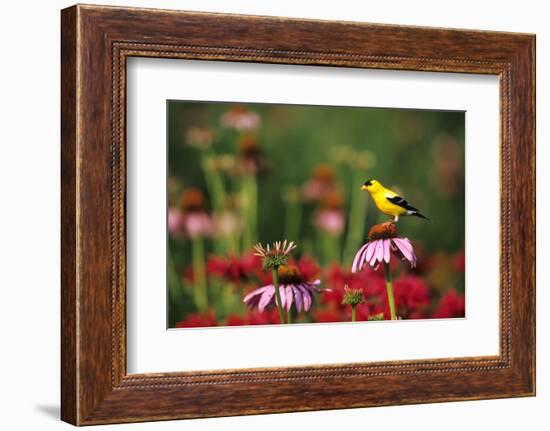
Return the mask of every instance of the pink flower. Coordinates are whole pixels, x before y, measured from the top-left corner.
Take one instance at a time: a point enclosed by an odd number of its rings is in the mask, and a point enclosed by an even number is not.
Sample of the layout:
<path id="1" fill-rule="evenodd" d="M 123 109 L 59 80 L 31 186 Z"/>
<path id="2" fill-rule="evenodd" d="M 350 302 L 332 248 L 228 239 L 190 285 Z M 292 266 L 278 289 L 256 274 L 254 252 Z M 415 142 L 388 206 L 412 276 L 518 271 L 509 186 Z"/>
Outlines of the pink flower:
<path id="1" fill-rule="evenodd" d="M 211 219 L 206 212 L 191 212 L 184 214 L 183 221 L 184 232 L 190 237 L 193 238 L 201 236 L 208 236 L 212 234 L 213 230 L 213 225 Z"/>
<path id="2" fill-rule="evenodd" d="M 221 123 L 223 126 L 235 129 L 239 131 L 244 131 L 256 129 L 261 124 L 261 119 L 259 115 L 255 112 L 247 110 L 246 108 L 239 105 L 236 105 L 230 110 L 224 113 L 221 118 Z"/>
<path id="3" fill-rule="evenodd" d="M 183 233 L 183 214 L 180 210 L 176 208 L 170 207 L 168 210 L 168 223 L 167 221 L 168 232 L 173 235 L 177 235 Z"/>
<path id="4" fill-rule="evenodd" d="M 334 235 L 339 234 L 343 231 L 345 222 L 344 218 L 344 214 L 340 210 L 336 209 L 322 209 L 317 212 L 315 220 L 315 224 L 318 228 L 327 232 Z"/>

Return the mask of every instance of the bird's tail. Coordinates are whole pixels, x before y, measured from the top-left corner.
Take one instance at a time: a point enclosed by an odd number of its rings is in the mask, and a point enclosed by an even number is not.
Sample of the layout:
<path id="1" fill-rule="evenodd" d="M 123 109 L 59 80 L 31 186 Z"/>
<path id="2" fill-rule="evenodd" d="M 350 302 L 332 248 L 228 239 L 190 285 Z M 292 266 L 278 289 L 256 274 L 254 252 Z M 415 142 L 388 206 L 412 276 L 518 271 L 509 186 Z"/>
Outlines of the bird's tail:
<path id="1" fill-rule="evenodd" d="M 410 214 L 426 220 L 430 221 L 430 219 L 419 212 L 417 211 L 415 211 Z"/>

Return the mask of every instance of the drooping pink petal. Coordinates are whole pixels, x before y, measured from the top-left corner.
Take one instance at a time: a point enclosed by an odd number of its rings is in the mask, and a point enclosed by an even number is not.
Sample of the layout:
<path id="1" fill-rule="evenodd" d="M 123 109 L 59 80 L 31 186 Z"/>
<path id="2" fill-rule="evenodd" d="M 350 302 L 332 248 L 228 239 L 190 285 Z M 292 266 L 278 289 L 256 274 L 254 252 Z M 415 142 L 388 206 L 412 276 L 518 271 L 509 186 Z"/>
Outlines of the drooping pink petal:
<path id="1" fill-rule="evenodd" d="M 393 238 L 392 240 L 402 255 L 410 262 L 412 266 L 416 266 L 416 257 L 412 249 L 412 246 L 408 240 L 400 238 Z"/>
<path id="2" fill-rule="evenodd" d="M 293 286 L 294 299 L 296 304 L 296 308 L 298 312 L 301 312 L 303 308 L 303 293 L 299 286 Z"/>
<path id="3" fill-rule="evenodd" d="M 327 291 L 331 291 L 331 289 L 325 288 L 323 289 L 316 286 L 319 286 L 322 280 L 318 279 L 308 283 L 310 286 L 310 290 L 312 289 L 316 291 L 316 292 Z"/>
<path id="4" fill-rule="evenodd" d="M 384 244 L 383 240 L 377 240 L 375 241 L 376 245 L 376 248 L 373 256 L 370 261 L 371 268 L 372 267 L 374 267 L 378 262 L 382 262 L 384 255 Z"/>
<path id="5" fill-rule="evenodd" d="M 303 292 L 304 292 L 303 296 L 304 302 L 304 310 L 308 312 L 311 307 L 312 303 L 312 296 L 310 291 L 305 286 L 301 285 L 299 286 L 302 287 L 303 287 Z"/>
<path id="6" fill-rule="evenodd" d="M 259 312 L 263 312 L 265 308 L 269 305 L 274 296 L 275 292 L 273 285 L 271 285 L 271 289 L 266 289 L 262 295 L 259 302 L 258 307 Z"/>
<path id="7" fill-rule="evenodd" d="M 281 304 L 282 308 L 285 308 L 286 302 L 286 294 L 285 285 L 281 284 L 280 286 L 279 284 L 279 293 L 281 301 Z"/>
<path id="8" fill-rule="evenodd" d="M 248 294 L 244 297 L 243 302 L 247 303 L 254 297 L 258 295 L 261 295 L 266 289 L 274 287 L 272 285 L 268 285 L 254 290 Z"/>
<path id="9" fill-rule="evenodd" d="M 284 307 L 287 310 L 285 311 L 289 311 L 292 305 L 293 301 L 293 290 L 291 285 L 287 285 L 284 290 L 286 295 L 286 303 Z"/>
<path id="10" fill-rule="evenodd" d="M 412 244 L 408 238 L 395 238 L 398 239 L 401 244 L 409 250 L 411 254 L 414 254 L 413 248 Z"/>
<path id="11" fill-rule="evenodd" d="M 363 254 L 364 256 L 366 250 L 369 245 L 369 243 L 365 243 L 359 250 L 356 254 L 352 265 L 352 269 L 351 269 L 354 273 L 358 271 L 362 268 L 363 264 Z"/>
<path id="12" fill-rule="evenodd" d="M 391 240 L 389 239 L 385 239 L 383 240 L 384 252 L 384 261 L 387 263 L 391 262 L 390 261 L 390 250 Z"/>

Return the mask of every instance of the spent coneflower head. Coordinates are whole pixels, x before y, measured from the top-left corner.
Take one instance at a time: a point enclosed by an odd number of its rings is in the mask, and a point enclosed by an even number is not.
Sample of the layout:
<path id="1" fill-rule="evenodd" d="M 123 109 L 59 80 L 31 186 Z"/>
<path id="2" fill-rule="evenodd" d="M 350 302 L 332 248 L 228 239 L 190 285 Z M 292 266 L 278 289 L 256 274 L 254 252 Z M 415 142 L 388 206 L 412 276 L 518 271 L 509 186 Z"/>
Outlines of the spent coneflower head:
<path id="1" fill-rule="evenodd" d="M 393 254 L 402 260 L 407 260 L 413 268 L 416 266 L 416 256 L 412 244 L 408 238 L 399 238 L 395 223 L 384 223 L 373 226 L 369 232 L 369 241 L 361 247 L 355 256 L 352 266 L 352 272 L 357 272 L 364 268 L 367 263 L 373 268 L 382 263 L 389 264 L 391 255 Z"/>
<path id="2" fill-rule="evenodd" d="M 266 167 L 262 149 L 258 140 L 257 137 L 251 134 L 246 134 L 241 136 L 238 142 L 238 156 L 239 168 L 243 171 L 250 174 L 255 174 L 261 171 Z"/>
<path id="3" fill-rule="evenodd" d="M 364 303 L 364 294 L 362 289 L 356 288 L 350 288 L 347 284 L 344 287 L 344 293 L 342 301 L 342 304 L 347 305 L 355 306 Z"/>
<path id="4" fill-rule="evenodd" d="M 203 211 L 206 205 L 204 196 L 203 192 L 199 189 L 195 187 L 189 187 L 183 192 L 181 197 L 180 204 L 181 208 L 186 212 L 196 212 Z"/>
<path id="5" fill-rule="evenodd" d="M 258 256 L 262 258 L 262 266 L 264 271 L 276 269 L 283 265 L 286 265 L 288 261 L 288 256 L 290 252 L 296 248 L 296 244 L 292 241 L 283 240 L 285 241 L 277 241 L 272 244 L 267 244 L 265 248 L 260 242 L 254 246 L 254 255 Z"/>

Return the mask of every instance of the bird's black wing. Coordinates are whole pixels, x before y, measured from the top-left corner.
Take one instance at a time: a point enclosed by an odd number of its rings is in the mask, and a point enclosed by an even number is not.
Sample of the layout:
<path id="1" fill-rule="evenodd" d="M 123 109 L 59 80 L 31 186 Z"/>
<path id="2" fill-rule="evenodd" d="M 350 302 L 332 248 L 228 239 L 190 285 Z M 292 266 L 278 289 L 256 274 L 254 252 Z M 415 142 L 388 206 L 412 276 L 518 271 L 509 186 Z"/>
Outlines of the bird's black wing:
<path id="1" fill-rule="evenodd" d="M 406 200 L 399 196 L 394 196 L 392 197 L 386 197 L 386 199 L 390 202 L 407 210 L 410 211 L 418 212 L 418 209 L 410 205 Z"/>

